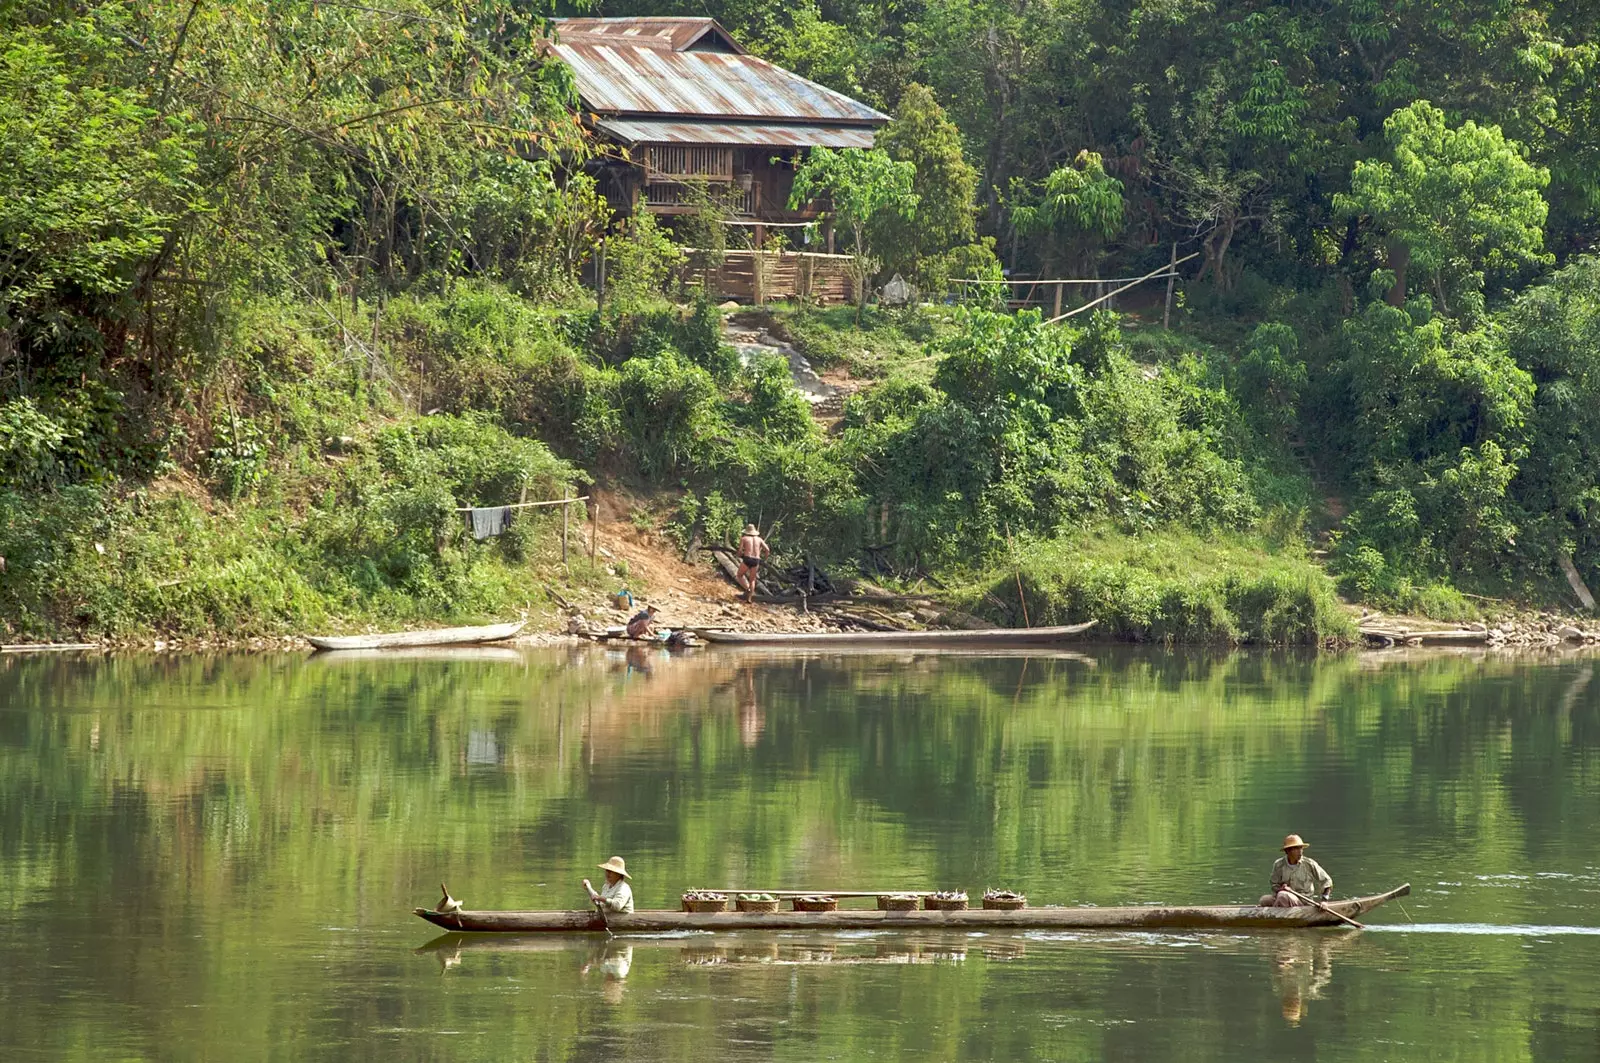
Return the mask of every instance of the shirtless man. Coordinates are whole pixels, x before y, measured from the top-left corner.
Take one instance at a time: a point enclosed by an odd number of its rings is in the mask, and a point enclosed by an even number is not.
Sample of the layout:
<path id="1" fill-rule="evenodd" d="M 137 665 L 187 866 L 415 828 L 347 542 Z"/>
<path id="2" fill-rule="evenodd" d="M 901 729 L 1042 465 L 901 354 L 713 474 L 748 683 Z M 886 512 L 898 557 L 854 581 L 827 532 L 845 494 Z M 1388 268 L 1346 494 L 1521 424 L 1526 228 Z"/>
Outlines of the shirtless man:
<path id="1" fill-rule="evenodd" d="M 736 582 L 745 589 L 747 602 L 752 602 L 756 588 L 758 571 L 765 558 L 770 554 L 770 547 L 762 537 L 754 524 L 747 524 L 739 541 L 740 566 L 737 573 Z"/>

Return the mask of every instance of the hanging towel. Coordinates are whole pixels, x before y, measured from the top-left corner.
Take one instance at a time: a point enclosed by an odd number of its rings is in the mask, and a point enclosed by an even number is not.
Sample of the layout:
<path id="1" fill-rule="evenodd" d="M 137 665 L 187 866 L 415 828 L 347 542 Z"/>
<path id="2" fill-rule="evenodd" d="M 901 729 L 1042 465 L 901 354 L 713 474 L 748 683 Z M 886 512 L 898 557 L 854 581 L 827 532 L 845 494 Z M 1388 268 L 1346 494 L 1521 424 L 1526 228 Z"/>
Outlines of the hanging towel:
<path id="1" fill-rule="evenodd" d="M 479 541 L 503 534 L 511 525 L 514 513 L 513 508 L 508 506 L 496 507 L 474 508 L 467 511 L 468 524 L 474 539 Z"/>

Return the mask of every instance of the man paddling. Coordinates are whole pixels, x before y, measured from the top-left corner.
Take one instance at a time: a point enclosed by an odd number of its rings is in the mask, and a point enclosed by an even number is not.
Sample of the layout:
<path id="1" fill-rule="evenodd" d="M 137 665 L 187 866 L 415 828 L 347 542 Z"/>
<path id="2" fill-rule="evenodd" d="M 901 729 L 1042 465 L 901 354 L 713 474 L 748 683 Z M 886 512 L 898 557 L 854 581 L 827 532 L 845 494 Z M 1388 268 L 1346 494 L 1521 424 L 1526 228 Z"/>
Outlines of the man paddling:
<path id="1" fill-rule="evenodd" d="M 1308 845 L 1298 834 L 1290 834 L 1285 838 L 1282 849 L 1285 855 L 1275 861 L 1270 878 L 1271 892 L 1260 899 L 1259 905 L 1265 907 L 1294 907 L 1306 903 L 1293 895 L 1298 893 L 1302 898 L 1327 900 L 1331 897 L 1333 882 L 1330 875 L 1314 860 L 1303 854 Z"/>
<path id="2" fill-rule="evenodd" d="M 584 879 L 583 883 L 592 903 L 611 913 L 633 913 L 634 905 L 624 860 L 619 856 L 613 856 L 604 863 L 597 866 L 605 872 L 605 884 L 599 892 L 595 891 L 589 879 Z"/>

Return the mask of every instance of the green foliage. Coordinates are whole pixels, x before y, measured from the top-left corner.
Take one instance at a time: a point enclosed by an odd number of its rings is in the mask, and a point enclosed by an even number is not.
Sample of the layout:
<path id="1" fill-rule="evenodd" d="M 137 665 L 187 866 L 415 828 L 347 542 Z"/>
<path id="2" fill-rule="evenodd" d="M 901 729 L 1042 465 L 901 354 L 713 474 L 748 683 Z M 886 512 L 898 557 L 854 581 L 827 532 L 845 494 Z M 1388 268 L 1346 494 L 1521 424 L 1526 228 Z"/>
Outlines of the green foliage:
<path id="1" fill-rule="evenodd" d="M 1396 299 L 1404 297 L 1406 260 L 1432 278 L 1443 308 L 1453 301 L 1470 310 L 1488 276 L 1507 276 L 1523 266 L 1549 261 L 1542 251 L 1547 205 L 1541 193 L 1549 180 L 1548 171 L 1527 161 L 1517 143 L 1506 140 L 1499 127 L 1467 121 L 1455 129 L 1448 125 L 1443 112 L 1423 99 L 1396 111 L 1383 123 L 1390 158 L 1357 162 L 1348 195 L 1335 196 L 1335 209 L 1365 215 L 1401 250 L 1391 249 L 1388 263 L 1395 274 Z"/>
<path id="2" fill-rule="evenodd" d="M 914 213 L 883 212 L 871 243 L 883 250 L 885 268 L 901 273 L 928 291 L 941 289 L 952 265 L 943 258 L 954 249 L 971 247 L 975 242 L 974 199 L 978 178 L 976 169 L 965 159 L 958 130 L 925 86 L 911 83 L 901 97 L 892 122 L 877 135 L 874 143 L 894 160 L 913 164 L 912 190 L 916 203 Z"/>
<path id="3" fill-rule="evenodd" d="M 1049 542 L 1028 542 L 998 562 L 974 582 L 972 608 L 1002 621 L 1021 623 L 1024 607 L 1033 625 L 1067 624 L 1095 618 L 1101 637 L 1146 641 L 1313 646 L 1352 638 L 1354 624 L 1334 593 L 1333 584 L 1321 570 L 1302 556 L 1270 550 L 1264 543 L 1241 536 L 1204 536 L 1165 530 L 1135 539 L 1107 533 L 1084 534 Z M 995 601 L 1005 604 L 1007 613 L 995 615 Z"/>
<path id="4" fill-rule="evenodd" d="M 1101 243 L 1114 237 L 1123 226 L 1125 209 L 1122 181 L 1106 174 L 1100 154 L 1085 149 L 1078 154 L 1070 165 L 1055 169 L 1045 179 L 1037 192 L 1021 187 L 1013 189 L 1012 219 L 1019 232 L 1064 238 L 1068 249 L 1067 262 L 1068 268 L 1083 269 L 1093 266 L 1093 251 Z"/>
<path id="5" fill-rule="evenodd" d="M 915 187 L 916 168 L 912 162 L 897 161 L 881 149 L 866 150 L 813 148 L 795 175 L 789 202 L 790 209 L 798 209 L 818 200 L 827 201 L 826 215 L 850 235 L 859 309 L 865 306 L 869 282 L 882 266 L 871 238 L 875 230 L 895 219 L 915 219 L 918 203 Z"/>
<path id="6" fill-rule="evenodd" d="M 18 486 L 35 488 L 54 485 L 62 476 L 64 467 L 59 453 L 69 433 L 62 424 L 39 409 L 31 398 L 24 396 L 0 406 L 0 479 Z"/>
<path id="7" fill-rule="evenodd" d="M 654 215 L 641 206 L 627 222 L 621 233 L 606 242 L 606 297 L 614 306 L 629 310 L 634 310 L 662 297 L 669 281 L 686 260 L 686 255 L 656 221 Z"/>
<path id="8" fill-rule="evenodd" d="M 710 374 L 667 348 L 651 357 L 633 357 L 620 367 L 618 395 L 622 429 L 632 457 L 640 469 L 652 475 L 685 471 L 705 455 L 725 426 L 718 405 L 718 389 Z"/>

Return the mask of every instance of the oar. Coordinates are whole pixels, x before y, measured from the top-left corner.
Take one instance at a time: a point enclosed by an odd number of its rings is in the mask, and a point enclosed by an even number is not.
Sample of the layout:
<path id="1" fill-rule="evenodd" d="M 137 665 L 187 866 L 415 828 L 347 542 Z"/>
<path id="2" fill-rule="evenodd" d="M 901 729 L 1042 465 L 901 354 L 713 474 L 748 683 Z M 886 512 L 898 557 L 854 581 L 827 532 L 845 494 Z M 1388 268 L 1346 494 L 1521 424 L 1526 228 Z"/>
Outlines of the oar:
<path id="1" fill-rule="evenodd" d="M 1285 885 L 1283 890 L 1305 904 L 1313 906 L 1329 914 L 1358 929 L 1366 929 L 1365 925 L 1346 916 L 1321 902 L 1301 895 Z"/>
<path id="2" fill-rule="evenodd" d="M 610 930 L 605 912 L 604 904 L 602 899 L 596 898 L 593 902 L 603 928 L 606 932 L 609 938 L 614 937 L 614 933 Z"/>

